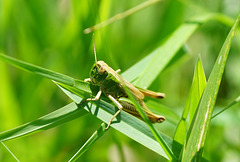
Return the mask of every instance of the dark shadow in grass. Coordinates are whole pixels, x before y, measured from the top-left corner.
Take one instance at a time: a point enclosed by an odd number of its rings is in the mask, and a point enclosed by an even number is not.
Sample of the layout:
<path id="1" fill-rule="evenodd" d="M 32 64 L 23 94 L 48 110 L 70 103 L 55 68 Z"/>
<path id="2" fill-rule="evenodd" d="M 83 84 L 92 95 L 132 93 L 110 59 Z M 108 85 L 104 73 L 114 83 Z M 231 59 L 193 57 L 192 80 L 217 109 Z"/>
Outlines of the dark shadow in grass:
<path id="1" fill-rule="evenodd" d="M 90 112 L 96 116 L 97 116 L 98 112 L 99 114 L 99 110 L 100 106 L 99 108 L 100 104 L 100 100 L 94 101 L 96 104 L 96 106 L 93 110 L 92 103 L 91 104 L 91 109 L 88 111 Z"/>
<path id="2" fill-rule="evenodd" d="M 96 116 L 98 114 L 99 110 L 100 100 L 94 101 L 87 101 L 87 98 L 84 99 L 77 105 L 82 107 L 85 108 L 94 115 Z M 93 107 L 93 103 L 96 103 L 96 107 L 94 109 Z"/>
<path id="3" fill-rule="evenodd" d="M 200 148 L 200 149 L 194 156 L 191 160 L 192 162 L 199 161 L 204 162 L 208 162 L 208 160 L 202 157 L 203 149 L 203 147 Z"/>
<path id="4" fill-rule="evenodd" d="M 182 145 L 176 141 L 174 139 L 172 142 L 172 150 L 175 154 L 176 157 L 179 158 L 181 152 L 182 151 L 178 149 L 183 147 L 182 146 Z"/>

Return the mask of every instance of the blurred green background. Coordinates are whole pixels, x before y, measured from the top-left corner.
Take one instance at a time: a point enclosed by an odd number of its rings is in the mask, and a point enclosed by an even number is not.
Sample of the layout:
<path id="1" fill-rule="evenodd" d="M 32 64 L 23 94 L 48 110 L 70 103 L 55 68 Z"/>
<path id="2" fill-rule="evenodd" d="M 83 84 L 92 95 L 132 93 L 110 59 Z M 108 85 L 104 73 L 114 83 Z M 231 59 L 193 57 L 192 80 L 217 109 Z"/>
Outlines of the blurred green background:
<path id="1" fill-rule="evenodd" d="M 87 1 L 69 0 L 27 0 L 0 0 L 0 52 L 17 58 L 82 80 L 88 77 L 89 71 L 94 61 L 92 41 L 92 34 L 84 34 L 83 30 L 107 19 L 112 16 L 135 6 L 145 1 L 130 0 L 116 1 L 103 0 L 99 1 L 89 0 Z M 200 16 L 206 12 L 218 12 L 234 20 L 240 11 L 240 0 L 221 0 L 209 1 L 205 0 L 185 1 L 165 0 L 144 9 L 124 19 L 109 25 L 95 32 L 95 40 L 98 59 L 103 60 L 115 69 L 126 70 L 153 50 L 163 41 L 181 24 L 193 16 Z M 0 132 L 4 131 L 35 119 L 53 111 L 71 102 L 71 100 L 49 80 L 17 69 L 0 61 Z M 184 106 L 192 80 L 194 68 L 198 56 L 201 56 L 207 78 L 231 26 L 213 20 L 202 24 L 186 43 L 183 49 L 186 53 L 161 73 L 149 89 L 166 93 L 167 98 L 160 102 L 175 110 L 180 116 Z M 75 120 L 61 126 L 29 136 L 5 142 L 12 152 L 22 161 L 68 161 L 100 125 L 101 121 L 90 114 L 82 118 Z M 240 161 L 240 103 L 211 121 L 211 128 L 205 146 L 205 156 L 212 161 Z M 111 128 L 89 151 L 81 157 L 79 161 L 160 161 L 165 159 Z M 227 63 L 215 110 L 225 107 L 233 101 L 240 93 L 240 57 L 239 34 L 234 39 Z M 170 123 L 160 125 L 159 129 L 172 138 L 176 126 Z M 0 144 L 0 161 L 13 161 L 13 156 Z M 122 152 L 125 159 L 120 158 Z"/>

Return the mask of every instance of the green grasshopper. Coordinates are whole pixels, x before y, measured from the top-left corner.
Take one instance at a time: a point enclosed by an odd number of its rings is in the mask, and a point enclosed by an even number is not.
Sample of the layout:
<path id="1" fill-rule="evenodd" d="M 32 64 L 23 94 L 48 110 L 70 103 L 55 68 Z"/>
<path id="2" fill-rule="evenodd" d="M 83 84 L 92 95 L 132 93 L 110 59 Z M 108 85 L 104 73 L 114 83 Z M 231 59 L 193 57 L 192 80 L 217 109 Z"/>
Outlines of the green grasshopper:
<path id="1" fill-rule="evenodd" d="M 127 87 L 131 92 L 137 100 L 138 102 L 142 107 L 147 116 L 152 123 L 160 123 L 164 121 L 165 117 L 153 113 L 148 109 L 143 100 L 145 96 L 148 96 L 154 98 L 164 98 L 166 94 L 162 93 L 155 92 L 138 88 L 137 88 L 123 78 L 119 75 L 120 69 L 116 71 L 114 70 L 110 67 L 103 61 L 97 61 L 95 45 L 94 40 L 94 34 L 93 36 L 93 42 L 94 48 L 95 62 L 90 72 L 90 78 L 85 79 L 84 81 L 89 82 L 90 82 L 94 85 L 100 87 L 98 92 L 95 98 L 89 98 L 85 101 L 94 101 L 99 100 L 100 97 L 103 92 L 116 106 L 117 106 L 119 110 L 114 114 L 110 120 L 106 129 L 108 129 L 111 124 L 111 123 L 116 116 L 123 110 L 141 119 L 142 119 L 135 107 L 128 98 L 128 96 L 123 87 L 123 86 L 127 86 Z"/>

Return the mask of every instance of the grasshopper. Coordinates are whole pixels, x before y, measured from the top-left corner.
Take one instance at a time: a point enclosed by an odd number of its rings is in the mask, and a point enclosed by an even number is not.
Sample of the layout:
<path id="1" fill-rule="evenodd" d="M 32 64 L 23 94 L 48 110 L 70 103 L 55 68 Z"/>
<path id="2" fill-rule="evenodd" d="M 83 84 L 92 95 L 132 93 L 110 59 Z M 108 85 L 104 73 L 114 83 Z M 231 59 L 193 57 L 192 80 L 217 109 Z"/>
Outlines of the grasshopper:
<path id="1" fill-rule="evenodd" d="M 84 81 L 89 82 L 94 85 L 100 87 L 98 92 L 95 98 L 89 98 L 85 101 L 98 101 L 102 93 L 103 93 L 117 106 L 119 110 L 114 114 L 110 120 L 106 129 L 108 129 L 112 122 L 115 117 L 123 110 L 141 119 L 142 119 L 135 107 L 128 98 L 128 96 L 123 87 L 125 84 L 130 91 L 134 96 L 142 107 L 147 116 L 152 123 L 160 123 L 164 121 L 165 117 L 153 113 L 148 109 L 143 100 L 145 96 L 148 96 L 154 98 L 164 98 L 165 94 L 142 89 L 134 86 L 119 75 L 120 69 L 116 70 L 117 71 L 114 70 L 110 67 L 103 61 L 97 61 L 97 59 L 94 38 L 94 34 L 93 36 L 94 54 L 95 58 L 95 62 L 90 72 L 90 78 L 85 79 Z"/>

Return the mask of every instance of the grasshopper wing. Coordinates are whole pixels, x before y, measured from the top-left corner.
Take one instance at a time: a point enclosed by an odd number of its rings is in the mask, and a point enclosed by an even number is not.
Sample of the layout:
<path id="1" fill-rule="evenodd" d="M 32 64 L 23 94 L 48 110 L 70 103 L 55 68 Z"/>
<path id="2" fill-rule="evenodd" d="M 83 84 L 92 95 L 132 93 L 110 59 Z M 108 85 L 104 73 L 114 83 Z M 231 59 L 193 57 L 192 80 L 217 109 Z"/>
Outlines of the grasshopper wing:
<path id="1" fill-rule="evenodd" d="M 140 90 L 139 92 L 139 89 L 134 86 L 123 78 L 120 79 L 124 82 L 124 83 L 120 85 L 124 85 L 124 84 L 129 88 L 132 93 L 136 98 L 141 100 L 144 99 L 145 96 L 144 95 Z"/>
<path id="2" fill-rule="evenodd" d="M 149 97 L 156 98 L 160 99 L 165 97 L 165 94 L 164 93 L 156 92 L 148 90 L 142 89 L 143 88 L 138 88 L 139 91 L 144 95 Z"/>

